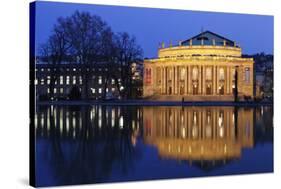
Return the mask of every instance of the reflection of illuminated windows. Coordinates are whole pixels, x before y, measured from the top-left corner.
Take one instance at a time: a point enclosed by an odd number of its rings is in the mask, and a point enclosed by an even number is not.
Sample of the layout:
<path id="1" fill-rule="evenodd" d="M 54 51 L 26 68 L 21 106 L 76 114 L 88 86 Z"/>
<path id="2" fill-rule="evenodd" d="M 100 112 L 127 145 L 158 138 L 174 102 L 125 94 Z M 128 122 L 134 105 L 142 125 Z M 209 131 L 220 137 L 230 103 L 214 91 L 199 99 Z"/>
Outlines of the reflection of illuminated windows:
<path id="1" fill-rule="evenodd" d="M 100 87 L 98 91 L 99 91 L 99 95 L 100 94 L 102 93 L 102 89 Z"/>
<path id="2" fill-rule="evenodd" d="M 211 120 L 211 112 L 209 111 L 207 111 L 207 124 L 210 124 Z"/>
<path id="3" fill-rule="evenodd" d="M 194 67 L 192 71 L 192 79 L 194 80 L 198 80 L 198 68 L 196 67 Z"/>
<path id="4" fill-rule="evenodd" d="M 198 134 L 198 129 L 195 125 L 192 129 L 192 136 L 193 138 L 197 138 Z"/>
<path id="5" fill-rule="evenodd" d="M 112 118 L 111 123 L 112 127 L 114 127 L 115 123 L 115 112 L 113 108 L 112 110 L 112 111 L 111 115 L 112 113 L 111 118 Z"/>
<path id="6" fill-rule="evenodd" d="M 222 110 L 219 114 L 218 123 L 220 128 L 221 127 L 223 126 L 223 114 Z"/>
<path id="7" fill-rule="evenodd" d="M 123 123 L 124 125 L 123 120 L 123 116 L 121 116 L 119 120 L 119 125 L 120 129 L 123 129 Z"/>
<path id="8" fill-rule="evenodd" d="M 94 95 L 96 91 L 95 88 L 91 88 L 91 91 Z"/>
<path id="9" fill-rule="evenodd" d="M 219 135 L 222 139 L 224 136 L 224 129 L 225 128 L 221 127 L 219 129 Z"/>
<path id="10" fill-rule="evenodd" d="M 219 80 L 224 80 L 225 79 L 224 74 L 224 70 L 225 69 L 221 68 L 219 70 Z"/>
<path id="11" fill-rule="evenodd" d="M 220 111 L 219 114 L 218 122 L 219 130 L 219 135 L 222 139 L 224 137 L 224 133 L 223 120 L 223 111 Z"/>
<path id="12" fill-rule="evenodd" d="M 182 138 L 186 138 L 186 130 L 183 126 L 182 131 Z"/>
<path id="13" fill-rule="evenodd" d="M 102 77 L 100 76 L 98 80 L 98 84 L 102 84 Z"/>
<path id="14" fill-rule="evenodd" d="M 197 125 L 197 112 L 193 112 L 193 125 Z"/>
<path id="15" fill-rule="evenodd" d="M 79 83 L 82 84 L 82 76 L 79 76 Z"/>
<path id="16" fill-rule="evenodd" d="M 209 138 L 212 136 L 212 130 L 211 125 L 207 125 L 209 126 L 206 126 L 206 137 Z"/>
<path id="17" fill-rule="evenodd" d="M 57 91 L 56 87 L 55 89 L 54 87 L 54 93 L 58 92 Z"/>
<path id="18" fill-rule="evenodd" d="M 184 122 L 184 116 L 182 112 L 181 117 L 181 123 L 183 126 Z"/>
<path id="19" fill-rule="evenodd" d="M 76 76 L 73 76 L 73 83 L 75 86 L 76 82 Z"/>

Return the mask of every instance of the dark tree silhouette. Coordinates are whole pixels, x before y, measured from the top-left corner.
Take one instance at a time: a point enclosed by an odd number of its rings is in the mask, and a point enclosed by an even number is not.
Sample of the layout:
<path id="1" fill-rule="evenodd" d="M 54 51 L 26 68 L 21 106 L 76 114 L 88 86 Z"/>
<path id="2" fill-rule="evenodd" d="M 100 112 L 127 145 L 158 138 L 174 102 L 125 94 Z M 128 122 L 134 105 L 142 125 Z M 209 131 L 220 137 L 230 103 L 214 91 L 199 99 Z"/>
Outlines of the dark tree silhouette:
<path id="1" fill-rule="evenodd" d="M 47 62 L 52 64 L 54 67 L 58 67 L 61 63 L 63 61 L 70 63 L 73 62 L 80 64 L 82 69 L 81 71 L 83 80 L 82 95 L 82 99 L 88 99 L 90 74 L 92 76 L 93 70 L 97 63 L 105 63 L 109 69 L 112 68 L 112 72 L 105 74 L 104 91 L 105 94 L 109 79 L 115 79 L 119 94 L 127 97 L 131 95 L 130 90 L 132 83 L 131 63 L 135 62 L 138 63 L 142 58 L 142 49 L 137 45 L 135 37 L 131 37 L 128 33 L 122 33 L 114 34 L 111 29 L 99 16 L 93 15 L 87 12 L 82 12 L 76 11 L 74 14 L 68 17 L 60 18 L 54 26 L 53 33 L 45 44 L 42 45 L 39 53 Z M 53 92 L 54 84 L 58 77 L 60 69 L 56 69 L 51 79 L 50 88 L 50 95 L 53 96 Z M 122 92 L 121 84 L 125 88 Z M 115 67 L 119 67 L 120 69 L 115 69 Z M 121 81 L 117 80 L 120 78 Z"/>

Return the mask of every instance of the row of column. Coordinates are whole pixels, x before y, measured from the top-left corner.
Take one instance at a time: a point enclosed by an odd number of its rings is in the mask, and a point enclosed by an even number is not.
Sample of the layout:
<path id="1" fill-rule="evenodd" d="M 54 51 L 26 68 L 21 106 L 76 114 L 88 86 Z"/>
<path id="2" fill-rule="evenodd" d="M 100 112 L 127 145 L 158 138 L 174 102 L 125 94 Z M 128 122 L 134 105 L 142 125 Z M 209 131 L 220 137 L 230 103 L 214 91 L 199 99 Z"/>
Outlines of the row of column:
<path id="1" fill-rule="evenodd" d="M 154 124 L 152 128 L 151 135 L 155 137 L 164 137 L 183 138 L 187 138 L 187 139 L 196 137 L 198 139 L 205 139 L 207 135 L 213 139 L 219 138 L 235 138 L 235 122 L 233 114 L 234 114 L 233 109 L 223 109 L 219 110 L 199 111 L 201 110 L 186 111 L 176 110 L 160 109 L 155 115 L 156 115 L 153 120 Z"/>
<path id="2" fill-rule="evenodd" d="M 180 85 L 181 87 L 180 79 L 181 69 L 185 69 L 184 85 L 184 89 L 183 93 L 186 95 L 190 94 L 194 94 L 193 87 L 196 84 L 198 89 L 198 94 L 203 95 L 207 94 L 207 85 L 211 85 L 211 95 L 220 95 L 220 86 L 223 87 L 223 95 L 229 94 L 230 96 L 232 93 L 232 88 L 234 81 L 233 74 L 234 68 L 229 66 L 222 67 L 220 66 L 194 66 L 190 65 L 188 66 L 162 66 L 155 69 L 160 69 L 160 73 L 156 72 L 160 75 L 161 80 L 158 86 L 161 94 L 169 94 L 176 95 L 180 94 Z M 192 80 L 192 70 L 194 67 L 198 67 L 198 80 Z M 206 69 L 207 67 L 212 69 L 211 74 L 211 80 L 206 81 Z M 220 68 L 224 68 L 224 80 L 219 80 L 219 74 Z M 170 69 L 172 69 L 172 77 L 171 82 L 168 74 Z M 173 91 L 169 91 L 170 86 Z M 158 78 L 160 76 L 155 76 Z"/>

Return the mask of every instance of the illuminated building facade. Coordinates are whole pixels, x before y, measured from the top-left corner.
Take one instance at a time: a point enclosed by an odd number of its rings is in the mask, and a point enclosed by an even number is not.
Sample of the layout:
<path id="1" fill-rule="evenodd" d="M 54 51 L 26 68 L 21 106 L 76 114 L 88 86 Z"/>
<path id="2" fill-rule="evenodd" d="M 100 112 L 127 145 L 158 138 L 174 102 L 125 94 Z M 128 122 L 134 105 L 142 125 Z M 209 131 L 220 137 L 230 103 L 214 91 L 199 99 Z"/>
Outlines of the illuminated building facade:
<path id="1" fill-rule="evenodd" d="M 67 99 L 73 88 L 76 87 L 83 93 L 83 86 L 85 86 L 86 80 L 85 75 L 88 75 L 87 82 L 88 88 L 87 92 L 90 99 L 101 99 L 105 96 L 120 98 L 120 94 L 118 89 L 118 85 L 120 86 L 120 90 L 123 90 L 125 86 L 123 84 L 121 80 L 120 71 L 120 66 L 114 64 L 100 63 L 96 63 L 93 67 L 93 65 L 83 71 L 83 65 L 76 63 L 71 63 L 66 62 L 57 66 L 54 66 L 45 62 L 37 62 L 35 70 L 35 77 L 36 95 L 39 100 L 54 99 Z M 132 66 L 132 82 L 133 84 L 131 92 L 136 96 L 141 96 L 142 88 L 142 78 L 140 69 L 135 62 Z M 51 88 L 53 88 L 53 95 L 51 92 Z M 53 79 L 53 83 L 51 82 Z"/>
<path id="2" fill-rule="evenodd" d="M 187 100 L 234 100 L 233 94 L 235 87 L 235 76 L 237 71 L 237 82 L 238 96 L 242 99 L 245 97 L 253 97 L 253 66 L 254 62 L 252 58 L 242 58 L 242 50 L 234 41 L 230 40 L 209 31 L 205 31 L 198 35 L 184 41 L 180 41 L 178 45 L 174 46 L 171 43 L 170 46 L 165 48 L 164 42 L 158 52 L 158 58 L 152 59 L 144 59 L 143 96 L 153 98 L 159 100 L 180 100 L 183 98 Z"/>
<path id="3" fill-rule="evenodd" d="M 88 67 L 84 74 L 82 65 L 75 63 L 65 63 L 55 67 L 51 64 L 43 63 L 37 63 L 35 70 L 35 78 L 36 94 L 39 99 L 47 98 L 50 99 L 51 97 L 56 98 L 67 98 L 73 88 L 74 87 L 78 87 L 81 93 L 84 91 L 82 89 L 85 84 L 85 75 L 88 74 L 88 94 L 89 98 L 94 99 L 99 99 L 103 97 L 104 93 L 112 95 L 118 97 L 119 95 L 117 87 L 117 81 L 122 87 L 120 76 L 117 74 L 114 75 L 117 77 L 112 77 L 112 70 L 118 70 L 118 67 L 109 66 L 104 63 L 96 64 L 95 67 Z M 53 87 L 53 94 L 50 96 L 51 87 Z M 52 86 L 51 82 L 52 78 L 54 81 Z"/>
<path id="4" fill-rule="evenodd" d="M 143 115 L 144 133 L 144 143 L 156 146 L 160 157 L 169 159 L 188 160 L 193 161 L 197 160 L 208 161 L 219 160 L 217 161 L 235 159 L 240 157 L 243 148 L 252 148 L 254 145 L 254 113 L 253 109 L 242 109 L 236 110 L 232 107 L 192 107 L 188 108 L 174 107 L 144 107 Z"/>

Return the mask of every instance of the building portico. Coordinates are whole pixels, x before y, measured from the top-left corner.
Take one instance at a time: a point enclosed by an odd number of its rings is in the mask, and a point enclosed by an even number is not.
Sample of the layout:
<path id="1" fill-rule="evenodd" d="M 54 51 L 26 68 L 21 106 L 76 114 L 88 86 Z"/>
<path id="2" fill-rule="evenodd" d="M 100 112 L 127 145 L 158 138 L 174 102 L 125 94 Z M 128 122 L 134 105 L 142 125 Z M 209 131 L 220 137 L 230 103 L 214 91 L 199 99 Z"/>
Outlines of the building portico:
<path id="1" fill-rule="evenodd" d="M 208 36 L 208 39 L 218 35 L 209 32 L 205 32 L 186 41 L 190 41 L 187 46 L 182 43 L 178 46 L 165 48 L 160 48 L 158 52 L 158 58 L 154 59 L 146 59 L 144 62 L 144 96 L 162 99 L 174 97 L 174 99 L 180 99 L 184 97 L 191 97 L 190 100 L 210 99 L 227 100 L 233 99 L 233 91 L 235 87 L 235 73 L 237 73 L 238 79 L 237 87 L 239 96 L 253 96 L 253 58 L 241 58 L 241 48 L 237 46 L 231 46 L 231 41 L 227 41 L 223 38 L 223 45 L 205 45 L 204 42 L 199 45 L 192 45 L 192 41 L 202 38 L 202 36 Z M 219 43 L 218 38 L 216 43 Z"/>

